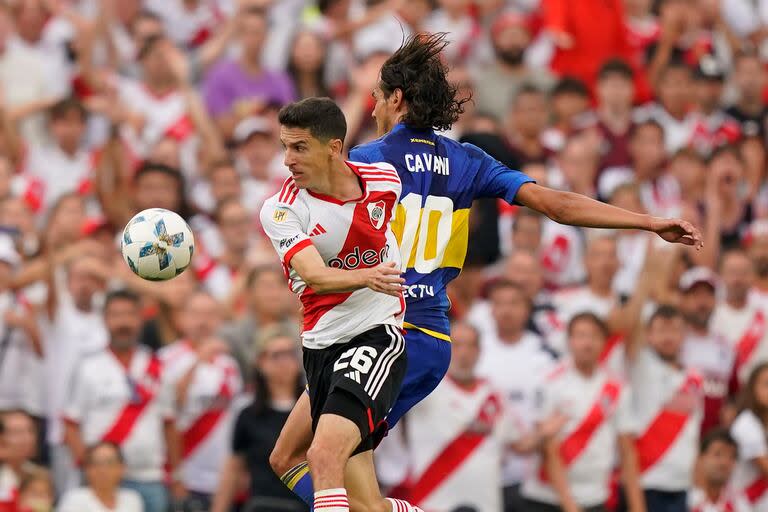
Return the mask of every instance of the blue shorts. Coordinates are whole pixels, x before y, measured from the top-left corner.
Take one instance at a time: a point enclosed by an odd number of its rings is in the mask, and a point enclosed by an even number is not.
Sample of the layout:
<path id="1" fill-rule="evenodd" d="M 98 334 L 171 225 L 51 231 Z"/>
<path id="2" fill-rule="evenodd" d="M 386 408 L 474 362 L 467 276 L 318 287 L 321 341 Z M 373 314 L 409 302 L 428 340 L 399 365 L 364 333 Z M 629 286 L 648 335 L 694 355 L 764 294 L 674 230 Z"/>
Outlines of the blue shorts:
<path id="1" fill-rule="evenodd" d="M 405 375 L 398 398 L 387 416 L 387 423 L 389 428 L 393 428 L 409 410 L 432 392 L 442 380 L 448 369 L 451 357 L 451 342 L 436 338 L 416 329 L 406 329 L 405 342 L 407 357 L 407 366 Z"/>

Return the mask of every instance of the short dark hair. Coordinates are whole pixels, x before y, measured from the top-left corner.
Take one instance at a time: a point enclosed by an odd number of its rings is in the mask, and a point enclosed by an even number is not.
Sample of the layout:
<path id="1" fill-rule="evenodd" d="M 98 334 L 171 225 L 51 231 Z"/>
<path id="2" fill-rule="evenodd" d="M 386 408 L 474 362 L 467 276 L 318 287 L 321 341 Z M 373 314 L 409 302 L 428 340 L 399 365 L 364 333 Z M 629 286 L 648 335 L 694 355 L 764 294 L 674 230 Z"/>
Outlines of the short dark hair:
<path id="1" fill-rule="evenodd" d="M 737 147 L 731 144 L 722 144 L 714 148 L 706 160 L 706 165 L 710 165 L 713 161 L 723 156 L 729 155 L 735 158 L 738 162 L 743 164 L 744 162 L 743 158 Z"/>
<path id="2" fill-rule="evenodd" d="M 157 173 L 169 176 L 175 179 L 182 185 L 184 180 L 181 172 L 177 169 L 161 163 L 152 161 L 144 161 L 134 174 L 133 180 L 137 181 L 147 174 Z"/>
<path id="3" fill-rule="evenodd" d="M 768 371 L 768 362 L 761 362 L 750 373 L 746 384 L 741 390 L 737 402 L 737 408 L 739 412 L 747 410 L 751 411 L 757 416 L 762 419 L 768 410 L 765 406 L 761 405 L 758 401 L 755 390 L 758 379 L 763 372 Z"/>
<path id="4" fill-rule="evenodd" d="M 104 303 L 104 310 L 106 310 L 112 302 L 119 301 L 125 301 L 132 302 L 135 306 L 140 306 L 141 302 L 140 296 L 134 292 L 130 290 L 126 289 L 117 289 L 109 292 L 106 296 Z"/>
<path id="5" fill-rule="evenodd" d="M 675 71 L 683 71 L 687 73 L 689 77 L 692 77 L 693 71 L 688 65 L 681 61 L 672 60 L 662 69 L 658 77 L 659 82 L 666 79 L 669 73 Z"/>
<path id="6" fill-rule="evenodd" d="M 487 285 L 487 297 L 490 299 L 497 291 L 504 290 L 513 290 L 523 298 L 530 312 L 533 308 L 533 304 L 523 287 L 519 284 L 511 280 L 502 278 L 503 279 L 498 279 Z"/>
<path id="7" fill-rule="evenodd" d="M 586 311 L 577 314 L 571 318 L 572 319 L 568 322 L 567 331 L 567 335 L 570 337 L 574 328 L 576 323 L 583 322 L 587 322 L 591 323 L 598 328 L 604 339 L 606 339 L 611 335 L 607 325 L 604 320 L 603 320 L 595 314 L 591 312 Z"/>
<path id="8" fill-rule="evenodd" d="M 137 53 L 137 60 L 140 61 L 144 59 L 161 43 L 167 40 L 166 36 L 162 34 L 152 34 L 145 39 L 142 44 Z"/>
<path id="9" fill-rule="evenodd" d="M 279 111 L 278 118 L 280 124 L 285 127 L 307 129 L 316 138 L 323 141 L 328 141 L 334 139 L 344 140 L 346 136 L 347 124 L 343 113 L 339 106 L 330 98 L 306 98 L 306 99 L 286 105 Z"/>
<path id="10" fill-rule="evenodd" d="M 49 115 L 51 120 L 59 120 L 64 118 L 71 112 L 76 112 L 84 122 L 88 116 L 88 112 L 83 103 L 74 97 L 68 97 L 58 101 L 51 106 L 49 110 Z"/>
<path id="11" fill-rule="evenodd" d="M 522 97 L 528 95 L 544 96 L 545 94 L 541 88 L 534 84 L 529 82 L 525 82 L 514 92 L 511 103 L 514 104 Z"/>
<path id="12" fill-rule="evenodd" d="M 639 131 L 644 128 L 653 128 L 657 130 L 661 136 L 663 140 L 665 135 L 665 130 L 662 124 L 654 119 L 646 119 L 632 126 L 631 126 L 629 134 L 631 138 L 638 134 Z"/>
<path id="13" fill-rule="evenodd" d="M 647 325 L 650 326 L 658 319 L 664 319 L 669 320 L 677 318 L 684 319 L 682 312 L 676 307 L 672 305 L 666 304 L 660 304 L 652 314 L 648 320 Z"/>
<path id="14" fill-rule="evenodd" d="M 629 64 L 625 60 L 618 58 L 611 58 L 604 62 L 600 68 L 598 74 L 598 80 L 602 80 L 610 76 L 619 76 L 630 81 L 634 79 L 634 72 Z"/>
<path id="15" fill-rule="evenodd" d="M 250 288 L 260 276 L 271 273 L 282 277 L 282 271 L 280 267 L 272 264 L 264 264 L 257 266 L 250 270 L 246 277 L 246 288 Z"/>
<path id="16" fill-rule="evenodd" d="M 738 444 L 727 429 L 720 427 L 708 431 L 701 439 L 699 448 L 701 454 L 705 453 L 713 443 L 717 442 L 722 442 L 732 447 L 738 455 Z"/>
<path id="17" fill-rule="evenodd" d="M 124 456 L 121 449 L 119 445 L 111 441 L 100 441 L 96 443 L 88 446 L 87 446 L 84 453 L 83 461 L 85 465 L 91 464 L 94 452 L 100 448 L 104 447 L 108 447 L 113 449 L 120 463 L 123 464 L 124 462 Z"/>
<path id="18" fill-rule="evenodd" d="M 542 227 L 544 218 L 543 214 L 531 209 L 527 208 L 520 208 L 517 212 L 512 227 L 512 233 L 516 232 L 518 228 L 518 221 L 522 219 L 530 219 L 538 221 Z"/>
<path id="19" fill-rule="evenodd" d="M 380 87 L 385 96 L 389 97 L 396 89 L 400 89 L 407 104 L 408 110 L 403 119 L 404 124 L 416 129 L 449 130 L 464 111 L 463 106 L 470 98 L 457 99 L 458 85 L 449 82 L 447 76 L 448 68 L 439 55 L 449 42 L 446 33 L 435 33 L 430 35 L 420 34 L 409 37 L 394 54 L 389 57 L 382 66 L 380 73 Z"/>
<path id="20" fill-rule="evenodd" d="M 589 91 L 585 83 L 581 80 L 577 78 L 569 76 L 565 76 L 557 82 L 551 93 L 551 97 L 555 97 L 568 94 L 580 96 L 585 98 L 589 98 Z"/>

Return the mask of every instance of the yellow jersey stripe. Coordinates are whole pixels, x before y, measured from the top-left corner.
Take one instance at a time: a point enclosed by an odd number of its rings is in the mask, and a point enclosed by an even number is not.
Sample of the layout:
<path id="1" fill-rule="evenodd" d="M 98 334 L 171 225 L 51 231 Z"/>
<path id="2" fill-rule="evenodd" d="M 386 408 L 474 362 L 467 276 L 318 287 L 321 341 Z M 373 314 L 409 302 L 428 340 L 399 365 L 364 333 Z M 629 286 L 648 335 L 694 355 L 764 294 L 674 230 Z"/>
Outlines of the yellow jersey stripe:
<path id="1" fill-rule="evenodd" d="M 424 328 L 413 325 L 408 322 L 404 322 L 402 326 L 406 329 L 413 329 L 418 330 L 432 337 L 446 341 L 450 343 L 451 341 L 450 336 L 439 332 Z"/>

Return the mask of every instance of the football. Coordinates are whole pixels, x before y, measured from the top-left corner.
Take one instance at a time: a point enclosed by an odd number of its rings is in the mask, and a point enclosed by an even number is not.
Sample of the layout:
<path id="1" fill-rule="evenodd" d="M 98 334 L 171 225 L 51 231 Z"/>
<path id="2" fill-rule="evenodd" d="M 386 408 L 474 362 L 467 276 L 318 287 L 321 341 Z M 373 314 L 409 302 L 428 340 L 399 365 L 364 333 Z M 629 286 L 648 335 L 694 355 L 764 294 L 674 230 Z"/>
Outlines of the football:
<path id="1" fill-rule="evenodd" d="M 182 217 L 171 211 L 158 208 L 143 210 L 133 217 L 124 228 L 121 240 L 122 256 L 132 271 L 141 278 L 152 281 L 162 281 L 171 279 L 182 273 L 190 264 L 194 250 L 194 239 L 191 229 Z"/>

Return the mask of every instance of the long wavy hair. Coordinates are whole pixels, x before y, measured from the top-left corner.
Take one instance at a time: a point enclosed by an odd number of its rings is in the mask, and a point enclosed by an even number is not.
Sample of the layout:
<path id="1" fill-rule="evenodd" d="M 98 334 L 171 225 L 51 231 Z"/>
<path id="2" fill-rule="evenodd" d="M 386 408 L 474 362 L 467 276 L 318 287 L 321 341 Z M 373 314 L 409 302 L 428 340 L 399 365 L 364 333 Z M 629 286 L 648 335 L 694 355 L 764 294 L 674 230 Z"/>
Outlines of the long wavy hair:
<path id="1" fill-rule="evenodd" d="M 406 125 L 418 129 L 449 130 L 464 111 L 463 105 L 471 98 L 457 99 L 458 86 L 449 82 L 447 78 L 448 68 L 439 56 L 447 44 L 446 33 L 436 33 L 428 35 L 418 34 L 410 37 L 403 44 L 382 66 L 380 74 L 380 87 L 387 98 L 397 89 L 401 90 L 409 112 L 402 118 Z"/>

